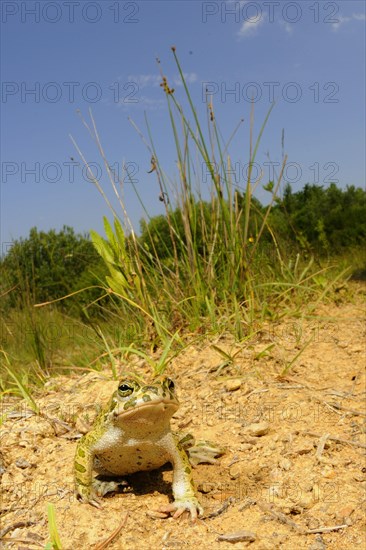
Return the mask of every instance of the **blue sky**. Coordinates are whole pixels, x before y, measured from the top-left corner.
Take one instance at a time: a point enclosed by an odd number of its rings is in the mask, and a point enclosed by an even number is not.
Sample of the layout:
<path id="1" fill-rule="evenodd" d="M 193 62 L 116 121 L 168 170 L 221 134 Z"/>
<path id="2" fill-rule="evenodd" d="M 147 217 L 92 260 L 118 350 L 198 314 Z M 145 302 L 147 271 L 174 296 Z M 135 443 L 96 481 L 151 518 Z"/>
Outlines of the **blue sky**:
<path id="1" fill-rule="evenodd" d="M 69 136 L 74 137 L 87 159 L 100 169 L 101 182 L 107 189 L 108 181 L 102 160 L 77 111 L 87 118 L 90 107 L 109 163 L 121 174 L 124 161 L 134 172 L 135 185 L 151 216 L 162 211 L 155 174 L 149 175 L 150 154 L 129 121 L 130 116 L 146 135 L 144 116 L 146 112 L 161 163 L 170 177 L 177 177 L 176 158 L 165 98 L 161 88 L 156 56 L 160 59 L 163 72 L 174 86 L 177 99 L 183 101 L 184 94 L 170 48 L 174 44 L 201 119 L 205 126 L 206 106 L 203 91 L 207 86 L 212 94 L 216 117 L 224 138 L 228 139 L 240 120 L 244 120 L 230 148 L 237 186 L 242 187 L 249 149 L 250 98 L 256 97 L 254 128 L 257 132 L 274 97 L 276 103 L 258 150 L 257 161 L 263 172 L 262 184 L 267 183 L 274 165 L 282 160 L 281 134 L 285 131 L 285 148 L 289 164 L 285 177 L 296 191 L 308 182 L 326 186 L 333 180 L 343 187 L 349 184 L 365 187 L 365 3 L 361 1 L 241 1 L 204 2 L 196 1 L 23 1 L 3 0 L 1 4 L 1 72 L 2 86 L 1 109 L 1 245 L 4 253 L 12 239 L 27 236 L 31 227 L 36 226 L 41 230 L 61 229 L 64 224 L 74 227 L 77 232 L 102 231 L 102 217 L 109 214 L 108 208 L 88 178 Z M 130 184 L 124 185 L 124 198 L 129 215 L 137 230 L 143 210 Z M 265 191 L 258 190 L 258 197 L 265 202 Z"/>

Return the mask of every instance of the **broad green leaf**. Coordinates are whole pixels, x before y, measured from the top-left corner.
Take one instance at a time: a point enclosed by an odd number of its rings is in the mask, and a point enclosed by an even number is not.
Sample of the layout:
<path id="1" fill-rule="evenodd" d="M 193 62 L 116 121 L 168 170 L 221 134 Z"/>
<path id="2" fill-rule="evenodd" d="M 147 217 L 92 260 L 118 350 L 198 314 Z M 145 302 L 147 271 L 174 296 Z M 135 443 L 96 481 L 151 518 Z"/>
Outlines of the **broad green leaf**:
<path id="1" fill-rule="evenodd" d="M 109 263 L 114 264 L 114 257 L 109 244 L 106 240 L 101 237 L 98 233 L 91 229 L 90 234 L 93 244 L 97 251 L 107 264 Z"/>
<path id="2" fill-rule="evenodd" d="M 112 228 L 110 224 L 108 219 L 104 216 L 103 219 L 105 232 L 109 243 L 111 248 L 111 250 L 113 250 L 115 256 L 118 257 L 120 253 L 119 247 L 115 236 Z"/>
<path id="3" fill-rule="evenodd" d="M 125 235 L 122 227 L 118 219 L 116 218 L 114 219 L 115 235 L 116 233 L 118 243 L 121 249 L 121 251 L 125 251 Z"/>

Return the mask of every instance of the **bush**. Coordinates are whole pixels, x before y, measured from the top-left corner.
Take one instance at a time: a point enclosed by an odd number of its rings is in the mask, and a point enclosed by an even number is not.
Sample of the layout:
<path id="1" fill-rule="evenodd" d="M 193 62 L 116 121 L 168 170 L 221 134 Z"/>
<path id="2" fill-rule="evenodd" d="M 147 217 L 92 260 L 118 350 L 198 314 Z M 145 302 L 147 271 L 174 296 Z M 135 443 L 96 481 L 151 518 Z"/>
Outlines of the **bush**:
<path id="1" fill-rule="evenodd" d="M 72 228 L 65 226 L 58 232 L 51 230 L 47 232 L 39 231 L 35 227 L 31 229 L 28 238 L 16 240 L 7 254 L 1 261 L 0 267 L 2 276 L 2 294 L 10 290 L 6 295 L 6 307 L 23 307 L 32 304 L 55 300 L 86 286 L 99 284 L 97 274 L 102 278 L 105 273 L 105 268 L 98 254 L 87 235 L 75 234 Z M 60 307 L 65 310 L 75 306 L 75 300 L 60 302 Z M 89 291 L 88 299 L 95 298 L 102 293 L 99 289 L 93 289 L 92 296 Z"/>

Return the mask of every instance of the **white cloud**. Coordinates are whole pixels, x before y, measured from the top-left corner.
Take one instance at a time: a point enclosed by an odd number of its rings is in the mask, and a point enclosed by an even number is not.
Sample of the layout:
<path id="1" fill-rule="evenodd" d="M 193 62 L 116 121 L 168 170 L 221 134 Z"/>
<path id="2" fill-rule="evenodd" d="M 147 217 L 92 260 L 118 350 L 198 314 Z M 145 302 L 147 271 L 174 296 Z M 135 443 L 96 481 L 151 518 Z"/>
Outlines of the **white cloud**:
<path id="1" fill-rule="evenodd" d="M 162 108 L 166 106 L 166 101 L 165 97 L 157 99 L 150 98 L 143 95 L 140 99 L 140 105 L 141 105 L 145 108 L 153 110 L 157 110 Z"/>
<path id="2" fill-rule="evenodd" d="M 265 21 L 265 15 L 261 13 L 260 15 L 250 18 L 243 22 L 240 29 L 238 33 L 239 38 L 242 38 L 252 36 L 256 34 L 258 30 L 258 29 Z"/>
<path id="3" fill-rule="evenodd" d="M 340 27 L 346 23 L 347 23 L 352 20 L 352 18 L 347 16 L 338 16 L 338 20 L 339 21 L 332 23 L 332 29 L 335 31 L 337 31 Z"/>
<path id="4" fill-rule="evenodd" d="M 195 73 L 183 73 L 184 78 L 187 84 L 189 84 L 193 83 L 197 81 L 197 74 Z M 173 77 L 173 79 L 172 81 L 175 86 L 182 86 L 183 83 L 182 82 L 180 75 L 179 76 Z M 169 84 L 169 80 L 168 78 L 168 82 Z"/>
<path id="5" fill-rule="evenodd" d="M 137 74 L 133 75 L 128 75 L 125 85 L 130 85 L 134 84 L 137 89 L 132 89 L 133 93 L 128 94 L 117 103 L 119 107 L 126 111 L 134 109 L 142 108 L 146 110 L 158 110 L 164 108 L 166 105 L 166 99 L 163 92 L 164 91 L 152 92 L 152 96 L 158 93 L 160 97 L 155 98 L 150 96 L 149 92 L 145 93 L 146 94 L 140 92 L 145 89 L 160 87 L 162 80 L 161 76 L 158 74 Z M 168 84 L 171 88 L 176 88 L 183 85 L 179 73 L 171 77 L 167 76 Z M 197 74 L 193 72 L 188 73 L 183 73 L 185 81 L 188 85 L 194 83 L 198 80 Z M 131 93 L 131 91 L 127 86 L 127 91 Z M 122 81 L 122 76 L 117 80 Z"/>
<path id="6" fill-rule="evenodd" d="M 156 74 L 142 74 L 138 75 L 128 75 L 127 80 L 128 82 L 132 82 L 136 83 L 139 87 L 140 89 L 148 86 L 152 86 L 154 87 L 159 86 L 161 82 L 161 78 L 160 75 Z"/>
<path id="7" fill-rule="evenodd" d="M 350 16 L 344 16 L 340 15 L 337 17 L 338 21 L 333 23 L 332 24 L 332 30 L 337 32 L 340 28 L 340 27 L 352 21 L 365 21 L 366 19 L 366 15 L 363 13 L 355 13 Z"/>
<path id="8" fill-rule="evenodd" d="M 135 101 L 120 101 L 117 106 L 121 108 L 125 111 L 135 110 L 140 108 L 141 109 L 154 111 L 162 109 L 166 106 L 166 101 L 165 97 L 155 99 L 142 95 Z"/>

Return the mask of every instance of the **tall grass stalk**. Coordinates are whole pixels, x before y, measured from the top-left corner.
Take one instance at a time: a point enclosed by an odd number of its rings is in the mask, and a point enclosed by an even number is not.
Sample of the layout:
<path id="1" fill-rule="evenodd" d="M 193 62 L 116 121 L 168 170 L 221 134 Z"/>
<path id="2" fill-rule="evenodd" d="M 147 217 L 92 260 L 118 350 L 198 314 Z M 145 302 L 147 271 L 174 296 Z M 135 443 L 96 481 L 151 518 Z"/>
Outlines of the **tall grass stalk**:
<path id="1" fill-rule="evenodd" d="M 110 208 L 114 218 L 114 229 L 105 221 L 106 240 L 92 231 L 92 239 L 109 268 L 110 274 L 107 279 L 108 288 L 121 302 L 121 316 L 135 316 L 143 320 L 148 338 L 166 346 L 177 329 L 205 326 L 209 330 L 218 328 L 217 318 L 226 318 L 226 329 L 233 331 L 241 339 L 266 317 L 274 317 L 278 306 L 283 305 L 288 289 L 292 289 L 292 308 L 298 307 L 294 294 L 298 290 L 319 296 L 319 290 L 309 262 L 306 266 L 300 258 L 291 266 L 284 257 L 269 222 L 271 209 L 277 199 L 287 159 L 285 153 L 278 179 L 267 186 L 272 195 L 264 213 L 257 211 L 253 193 L 262 182 L 263 174 L 253 181 L 253 167 L 273 105 L 269 109 L 255 139 L 254 134 L 254 102 L 251 110 L 249 134 L 249 166 L 247 179 L 240 193 L 231 178 L 231 160 L 227 149 L 237 129 L 227 143 L 223 142 L 217 123 L 212 98 L 207 97 L 207 132 L 203 129 L 175 49 L 171 49 L 183 85 L 184 95 L 188 108 L 184 109 L 159 65 L 177 159 L 178 173 L 175 181 L 166 174 L 159 159 L 159 148 L 146 117 L 147 136 L 131 121 L 147 148 L 151 161 L 150 177 L 155 177 L 160 200 L 164 205 L 165 221 L 161 228 L 145 223 L 144 239 L 136 236 L 123 199 L 123 181 L 117 186 L 99 137 L 94 119 L 91 114 L 91 126 L 84 122 L 102 157 L 115 195 L 121 207 L 122 215 L 121 222 L 100 183 L 92 172 L 90 177 Z M 202 166 L 206 167 L 210 181 L 208 189 L 204 188 L 199 176 Z M 264 234 L 273 254 L 270 260 L 262 242 Z M 137 194 L 149 221 L 150 216 L 141 194 Z M 83 161 L 88 164 L 78 145 L 74 142 Z M 126 180 L 135 185 L 126 169 Z"/>

